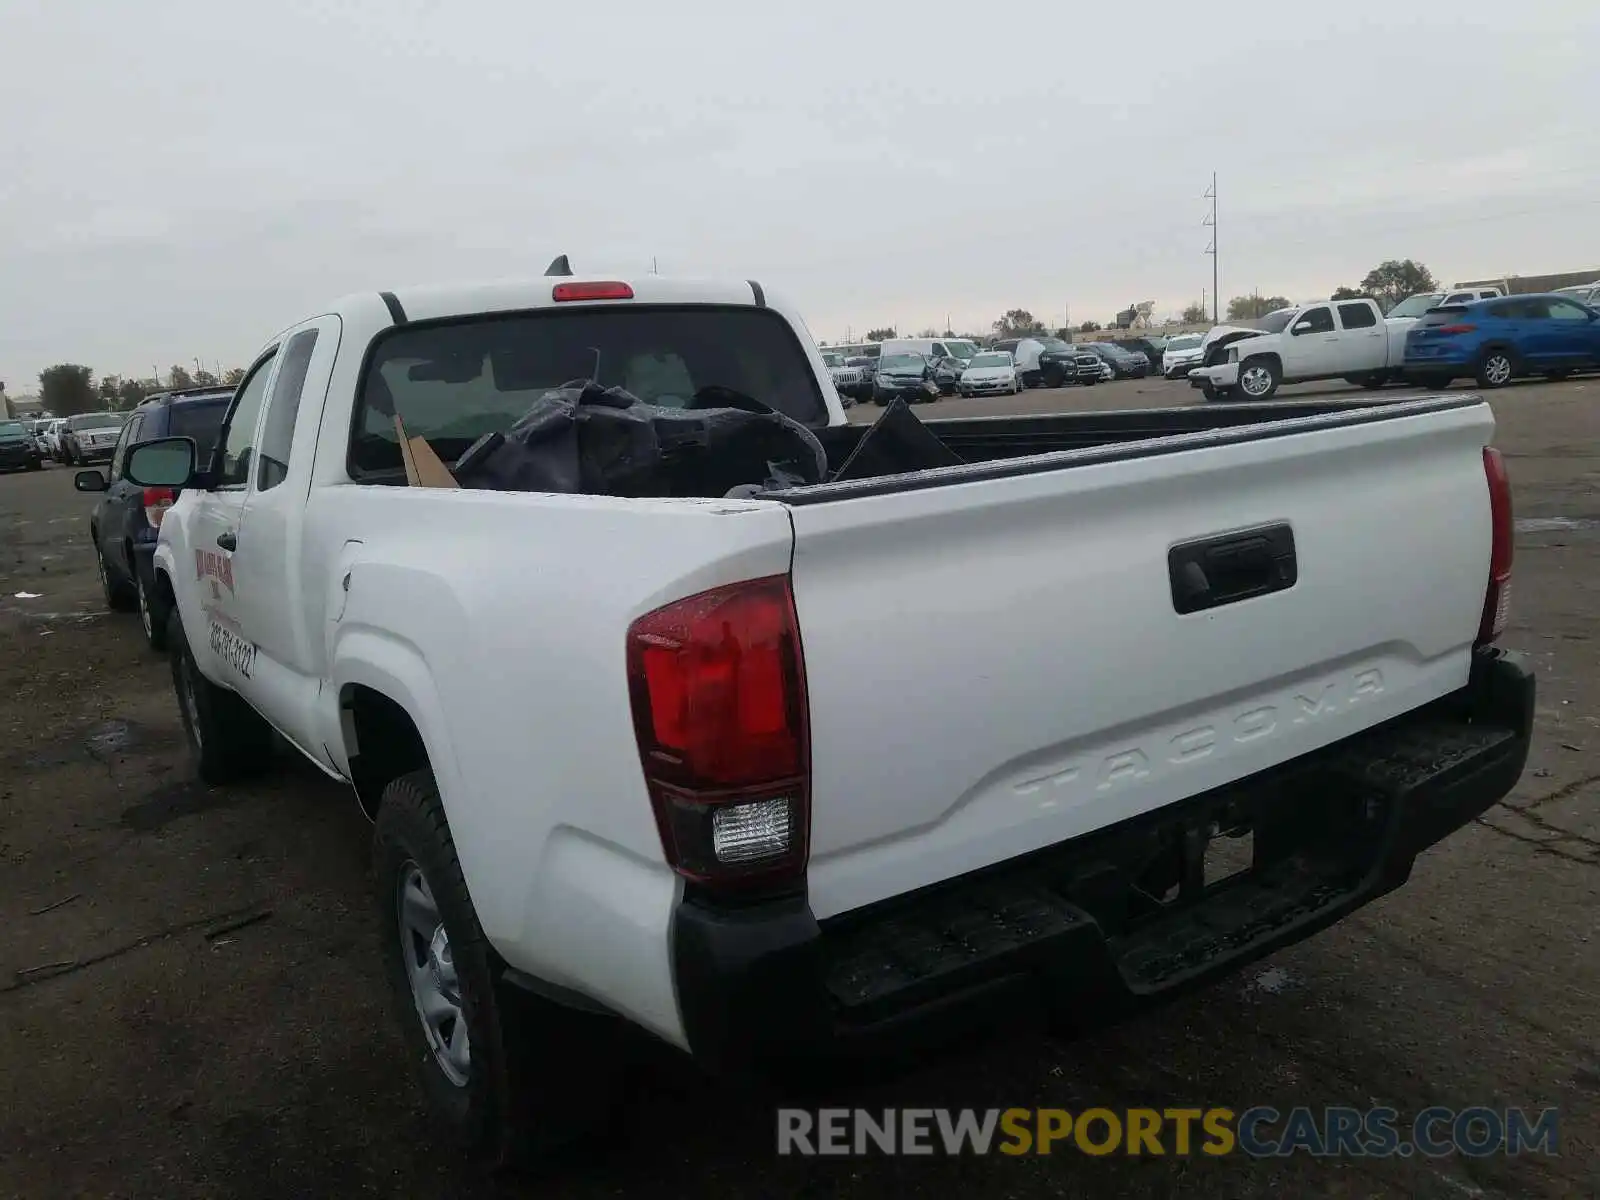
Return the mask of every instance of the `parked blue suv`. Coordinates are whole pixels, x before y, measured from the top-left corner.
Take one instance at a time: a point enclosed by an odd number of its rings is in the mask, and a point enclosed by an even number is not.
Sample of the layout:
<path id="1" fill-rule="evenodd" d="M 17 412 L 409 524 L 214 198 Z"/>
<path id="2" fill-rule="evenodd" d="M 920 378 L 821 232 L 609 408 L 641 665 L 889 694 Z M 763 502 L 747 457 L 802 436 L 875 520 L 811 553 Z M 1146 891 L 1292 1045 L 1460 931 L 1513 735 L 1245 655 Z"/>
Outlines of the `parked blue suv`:
<path id="1" fill-rule="evenodd" d="M 1518 375 L 1542 374 L 1557 381 L 1577 370 L 1600 369 L 1600 312 L 1559 294 L 1538 294 L 1496 298 L 1429 309 L 1406 335 L 1403 371 L 1409 380 L 1428 387 L 1443 387 L 1455 378 L 1472 377 L 1483 388 L 1501 387 Z"/>

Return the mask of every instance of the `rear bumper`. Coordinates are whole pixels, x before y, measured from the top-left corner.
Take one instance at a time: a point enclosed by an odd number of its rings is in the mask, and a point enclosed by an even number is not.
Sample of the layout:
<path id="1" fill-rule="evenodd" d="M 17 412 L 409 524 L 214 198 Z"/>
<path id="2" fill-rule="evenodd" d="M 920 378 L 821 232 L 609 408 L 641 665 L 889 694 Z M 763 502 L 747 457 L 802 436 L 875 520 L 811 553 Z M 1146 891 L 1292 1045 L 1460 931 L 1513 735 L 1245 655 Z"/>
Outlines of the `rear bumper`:
<path id="1" fill-rule="evenodd" d="M 688 895 L 673 920 L 674 975 L 684 1031 L 692 1053 L 711 1068 L 742 1073 L 916 1047 L 1026 1005 L 1065 1013 L 1079 1028 L 1108 1023 L 1201 985 L 1323 928 L 1405 882 L 1417 854 L 1483 813 L 1514 787 L 1526 760 L 1534 710 L 1535 678 L 1520 655 L 1494 650 L 1478 653 L 1467 688 L 1428 707 L 1268 772 L 1024 858 L 819 923 L 802 895 L 731 909 Z M 1250 830 L 1255 855 L 1243 872 L 1207 887 L 1195 871 L 1210 830 Z"/>

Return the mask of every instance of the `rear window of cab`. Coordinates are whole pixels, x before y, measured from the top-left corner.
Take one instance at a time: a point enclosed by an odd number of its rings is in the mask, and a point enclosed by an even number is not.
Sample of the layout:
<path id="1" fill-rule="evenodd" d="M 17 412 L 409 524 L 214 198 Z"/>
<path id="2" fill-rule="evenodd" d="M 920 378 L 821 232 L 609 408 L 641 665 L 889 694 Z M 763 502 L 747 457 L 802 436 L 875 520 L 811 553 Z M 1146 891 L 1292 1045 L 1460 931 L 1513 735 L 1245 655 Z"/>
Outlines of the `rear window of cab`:
<path id="1" fill-rule="evenodd" d="M 422 436 L 445 463 L 455 460 L 483 434 L 507 431 L 547 390 L 590 379 L 604 387 L 621 387 L 643 402 L 685 409 L 710 404 L 706 389 L 731 388 L 813 428 L 828 424 L 828 409 L 804 348 L 786 320 L 773 310 L 744 306 L 641 306 L 552 309 L 404 325 L 380 335 L 369 349 L 353 417 L 349 464 L 352 478 L 386 482 L 403 475 L 404 465 L 391 411 L 399 416 L 409 437 Z"/>

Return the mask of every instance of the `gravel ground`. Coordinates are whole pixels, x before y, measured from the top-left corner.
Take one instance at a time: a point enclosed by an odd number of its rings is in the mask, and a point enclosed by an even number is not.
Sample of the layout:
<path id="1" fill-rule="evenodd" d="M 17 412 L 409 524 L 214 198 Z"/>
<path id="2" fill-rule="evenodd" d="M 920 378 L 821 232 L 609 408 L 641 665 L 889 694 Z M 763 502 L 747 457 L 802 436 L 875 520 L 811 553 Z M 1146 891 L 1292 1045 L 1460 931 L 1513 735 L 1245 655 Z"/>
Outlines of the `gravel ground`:
<path id="1" fill-rule="evenodd" d="M 707 1079 L 668 1050 L 642 1045 L 630 1068 L 628 1098 L 606 1144 L 533 1178 L 480 1181 L 429 1136 L 380 986 L 366 875 L 368 831 L 349 794 L 294 763 L 254 786 L 215 792 L 189 781 L 166 664 L 143 649 L 134 618 L 103 613 L 86 549 L 89 499 L 74 492 L 66 469 L 0 478 L 0 863 L 0 1195 L 202 1197 L 700 1194 L 710 1196 L 1592 1196 L 1600 1193 L 1600 1034 L 1600 885 L 1600 650 L 1594 618 L 1600 551 L 1600 379 L 1512 388 L 1493 396 L 1516 490 L 1519 539 L 1511 645 L 1534 655 L 1541 672 L 1537 738 L 1526 776 L 1507 802 L 1421 859 L 1409 885 L 1334 928 L 1209 991 L 1087 1040 L 1057 1041 L 1025 1025 L 894 1078 L 850 1086 L 834 1102 L 856 1106 L 1327 1105 L 1561 1107 L 1560 1158 L 1345 1161 L 1091 1158 L 802 1160 L 775 1158 L 771 1103 Z M 924 416 L 1190 403 L 1184 385 L 1142 382 L 928 406 Z"/>

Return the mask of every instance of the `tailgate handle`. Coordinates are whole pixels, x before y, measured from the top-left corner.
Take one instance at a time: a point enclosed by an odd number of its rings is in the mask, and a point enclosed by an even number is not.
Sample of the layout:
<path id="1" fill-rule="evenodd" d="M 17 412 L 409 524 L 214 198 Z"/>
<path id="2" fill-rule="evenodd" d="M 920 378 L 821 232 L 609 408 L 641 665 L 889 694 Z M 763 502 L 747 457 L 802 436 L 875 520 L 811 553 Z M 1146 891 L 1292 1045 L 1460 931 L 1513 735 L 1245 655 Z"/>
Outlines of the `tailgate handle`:
<path id="1" fill-rule="evenodd" d="M 1279 523 L 1181 543 L 1169 549 L 1169 571 L 1174 609 L 1183 615 L 1285 590 L 1294 586 L 1297 579 L 1297 561 L 1292 527 L 1287 523 Z"/>

